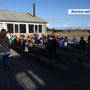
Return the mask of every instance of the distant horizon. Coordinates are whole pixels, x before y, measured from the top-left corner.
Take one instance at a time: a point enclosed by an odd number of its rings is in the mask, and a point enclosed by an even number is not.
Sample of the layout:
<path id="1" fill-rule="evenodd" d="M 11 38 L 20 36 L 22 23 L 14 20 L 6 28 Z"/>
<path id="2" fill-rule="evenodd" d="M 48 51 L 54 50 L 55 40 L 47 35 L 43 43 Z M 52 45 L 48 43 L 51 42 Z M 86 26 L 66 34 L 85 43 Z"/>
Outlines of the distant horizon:
<path id="1" fill-rule="evenodd" d="M 60 29 L 53 28 L 50 28 L 46 27 L 49 29 L 51 29 L 55 30 L 53 29 L 58 30 L 73 30 L 71 31 L 79 29 L 77 30 L 90 30 L 90 29 L 83 29 L 77 28 L 69 29 L 71 28 L 63 29 L 58 28 Z"/>

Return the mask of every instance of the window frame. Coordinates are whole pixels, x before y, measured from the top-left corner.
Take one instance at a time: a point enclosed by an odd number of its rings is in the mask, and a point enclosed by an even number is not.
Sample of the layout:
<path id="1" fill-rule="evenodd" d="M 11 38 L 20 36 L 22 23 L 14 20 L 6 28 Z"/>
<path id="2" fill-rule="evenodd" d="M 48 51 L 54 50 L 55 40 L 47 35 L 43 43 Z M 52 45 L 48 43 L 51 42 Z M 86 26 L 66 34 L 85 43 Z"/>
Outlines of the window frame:
<path id="1" fill-rule="evenodd" d="M 26 24 L 19 24 L 19 30 L 20 28 L 21 29 L 20 26 L 21 25 L 25 25 L 25 29 L 26 28 L 24 33 L 27 33 L 26 29 L 27 31 Z M 20 31 L 19 33 L 22 34 L 21 31 L 20 29 Z"/>
<path id="2" fill-rule="evenodd" d="M 35 29 L 34 25 L 35 24 L 28 24 L 28 33 L 34 33 L 34 27 Z M 29 28 L 30 25 L 33 26 L 33 32 L 30 32 L 30 26 Z"/>
<path id="3" fill-rule="evenodd" d="M 7 30 L 10 34 L 14 33 L 14 23 L 6 23 Z M 9 32 L 8 29 L 8 24 L 12 24 L 13 28 L 13 32 Z"/>

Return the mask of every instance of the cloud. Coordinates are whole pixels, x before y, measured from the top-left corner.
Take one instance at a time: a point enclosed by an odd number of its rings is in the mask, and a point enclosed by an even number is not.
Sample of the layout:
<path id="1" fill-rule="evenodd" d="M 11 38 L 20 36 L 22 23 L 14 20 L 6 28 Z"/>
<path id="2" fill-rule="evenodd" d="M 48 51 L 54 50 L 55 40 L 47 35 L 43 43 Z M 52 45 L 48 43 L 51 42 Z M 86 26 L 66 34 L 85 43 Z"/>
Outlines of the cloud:
<path id="1" fill-rule="evenodd" d="M 61 29 L 66 29 L 71 28 L 71 25 L 63 24 L 62 25 L 58 25 L 54 28 Z"/>
<path id="2" fill-rule="evenodd" d="M 49 23 L 64 23 L 62 22 L 53 21 L 51 22 L 51 21 Z"/>
<path id="3" fill-rule="evenodd" d="M 90 27 L 90 22 L 88 22 L 87 26 Z"/>
<path id="4" fill-rule="evenodd" d="M 69 18 L 50 18 L 46 20 L 51 23 L 64 23 L 64 21 L 69 21 L 67 20 L 71 21 L 71 19 Z"/>
<path id="5" fill-rule="evenodd" d="M 55 28 L 58 29 L 77 29 L 75 28 L 84 29 L 90 29 L 90 22 L 87 23 L 89 24 L 85 26 L 81 25 L 71 25 L 65 24 L 56 26 Z"/>
<path id="6" fill-rule="evenodd" d="M 64 23 L 63 27 L 67 27 L 66 23 L 65 25 Z"/>
<path id="7" fill-rule="evenodd" d="M 74 25 L 62 24 L 63 25 L 58 25 L 54 27 L 57 29 L 73 29 L 78 28 L 82 28 L 82 27 L 78 25 Z"/>
<path id="8" fill-rule="evenodd" d="M 50 23 L 46 24 L 46 25 L 49 29 L 51 25 L 50 24 Z"/>
<path id="9" fill-rule="evenodd" d="M 62 24 L 64 25 L 60 25 L 59 27 L 64 28 L 70 28 L 74 26 L 72 25 Z"/>
<path id="10" fill-rule="evenodd" d="M 77 25 L 70 25 L 70 24 L 63 23 L 63 22 L 61 23 L 57 21 L 57 23 L 55 21 L 52 23 L 52 22 L 50 22 L 47 25 L 48 28 L 56 28 L 56 29 L 76 29 L 76 28 L 79 28 L 79 29 L 90 29 L 90 22 L 87 23 L 86 25 L 83 25 L 83 24 L 82 25 L 77 24 Z M 57 24 L 58 23 L 58 24 Z"/>

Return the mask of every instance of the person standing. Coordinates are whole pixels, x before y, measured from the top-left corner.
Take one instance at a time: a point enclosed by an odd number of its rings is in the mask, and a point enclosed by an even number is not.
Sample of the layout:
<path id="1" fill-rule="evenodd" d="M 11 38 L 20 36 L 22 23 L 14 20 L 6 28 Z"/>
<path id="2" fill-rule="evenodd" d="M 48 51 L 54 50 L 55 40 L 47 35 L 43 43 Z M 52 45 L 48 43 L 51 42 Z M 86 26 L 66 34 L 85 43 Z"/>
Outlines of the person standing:
<path id="1" fill-rule="evenodd" d="M 83 36 L 81 37 L 80 38 L 80 46 L 81 52 L 84 52 L 85 54 L 86 50 L 86 41 L 85 41 Z"/>
<path id="2" fill-rule="evenodd" d="M 88 43 L 88 60 L 90 60 L 90 34 L 88 37 L 88 41 L 87 39 Z"/>
<path id="3" fill-rule="evenodd" d="M 0 53 L 2 57 L 2 65 L 4 70 L 8 71 L 9 67 L 8 69 L 9 58 L 10 50 L 9 40 L 7 36 L 6 37 L 7 33 L 5 29 L 2 29 L 0 35 Z"/>

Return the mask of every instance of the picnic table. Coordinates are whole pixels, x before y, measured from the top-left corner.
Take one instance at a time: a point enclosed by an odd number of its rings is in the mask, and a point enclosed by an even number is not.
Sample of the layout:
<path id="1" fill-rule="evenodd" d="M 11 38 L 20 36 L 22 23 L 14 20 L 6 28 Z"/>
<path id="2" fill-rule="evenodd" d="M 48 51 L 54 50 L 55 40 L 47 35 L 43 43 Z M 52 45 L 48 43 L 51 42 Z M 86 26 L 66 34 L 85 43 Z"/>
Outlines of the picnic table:
<path id="1" fill-rule="evenodd" d="M 64 42 L 64 47 L 59 48 L 61 49 L 65 49 L 64 50 L 75 52 L 73 51 L 77 52 L 80 52 L 81 47 L 79 42 L 75 43 L 70 41 L 66 42 Z"/>
<path id="2" fill-rule="evenodd" d="M 79 53 L 66 51 L 64 50 L 57 49 L 57 52 L 58 56 L 63 57 L 67 59 L 67 62 L 71 63 L 69 64 L 73 63 L 77 63 L 81 66 L 79 67 L 82 67 L 82 59 L 80 59 L 86 56 L 86 55 Z"/>
<path id="3" fill-rule="evenodd" d="M 40 44 L 36 44 L 35 47 L 36 49 L 37 47 L 37 49 L 36 53 L 28 53 L 27 51 L 27 53 L 23 51 L 25 53 L 28 55 L 32 56 L 32 57 L 40 60 L 40 61 L 48 63 L 55 66 L 64 70 L 67 70 L 71 65 L 73 63 L 77 62 L 80 66 L 81 69 L 82 67 L 82 62 L 80 58 L 84 57 L 83 56 L 83 55 L 76 53 L 74 53 L 60 49 L 56 49 L 56 52 L 54 54 L 54 58 L 47 57 L 48 53 L 48 51 L 44 52 L 42 51 L 46 50 L 46 47 L 45 46 Z M 22 50 L 21 51 L 22 53 Z"/>
<path id="4" fill-rule="evenodd" d="M 43 44 L 36 44 L 38 43 L 34 44 L 34 47 L 40 49 L 46 49 L 46 46 Z"/>
<path id="5" fill-rule="evenodd" d="M 60 49 L 57 49 L 55 53 L 54 52 L 55 57 L 53 58 L 54 60 L 54 65 L 56 61 L 57 64 L 61 64 L 59 65 L 64 64 L 62 62 L 64 61 L 68 63 L 68 66 L 73 63 L 77 62 L 80 66 L 81 67 L 82 67 L 82 63 L 81 58 L 84 56 L 80 53 L 78 53 L 72 52 L 74 53 Z M 48 51 L 46 52 L 44 52 L 42 51 L 47 49 L 46 48 L 44 45 L 40 44 L 41 45 L 37 44 L 36 45 L 35 47 L 39 49 L 44 49 L 42 50 L 40 50 L 38 54 L 37 52 L 36 58 L 37 57 L 43 61 L 43 60 L 47 62 L 47 61 L 52 63 L 52 59 L 51 61 L 52 58 L 49 58 L 45 56 L 48 55 Z M 69 44 L 75 44 L 73 42 L 69 42 Z M 76 44 L 79 45 L 79 43 Z M 61 61 L 61 59 L 62 59 L 62 60 Z"/>
<path id="6" fill-rule="evenodd" d="M 78 43 L 70 42 L 71 41 L 67 42 L 67 45 L 71 47 L 76 47 L 81 45 L 79 44 L 81 43 L 77 42 Z"/>

